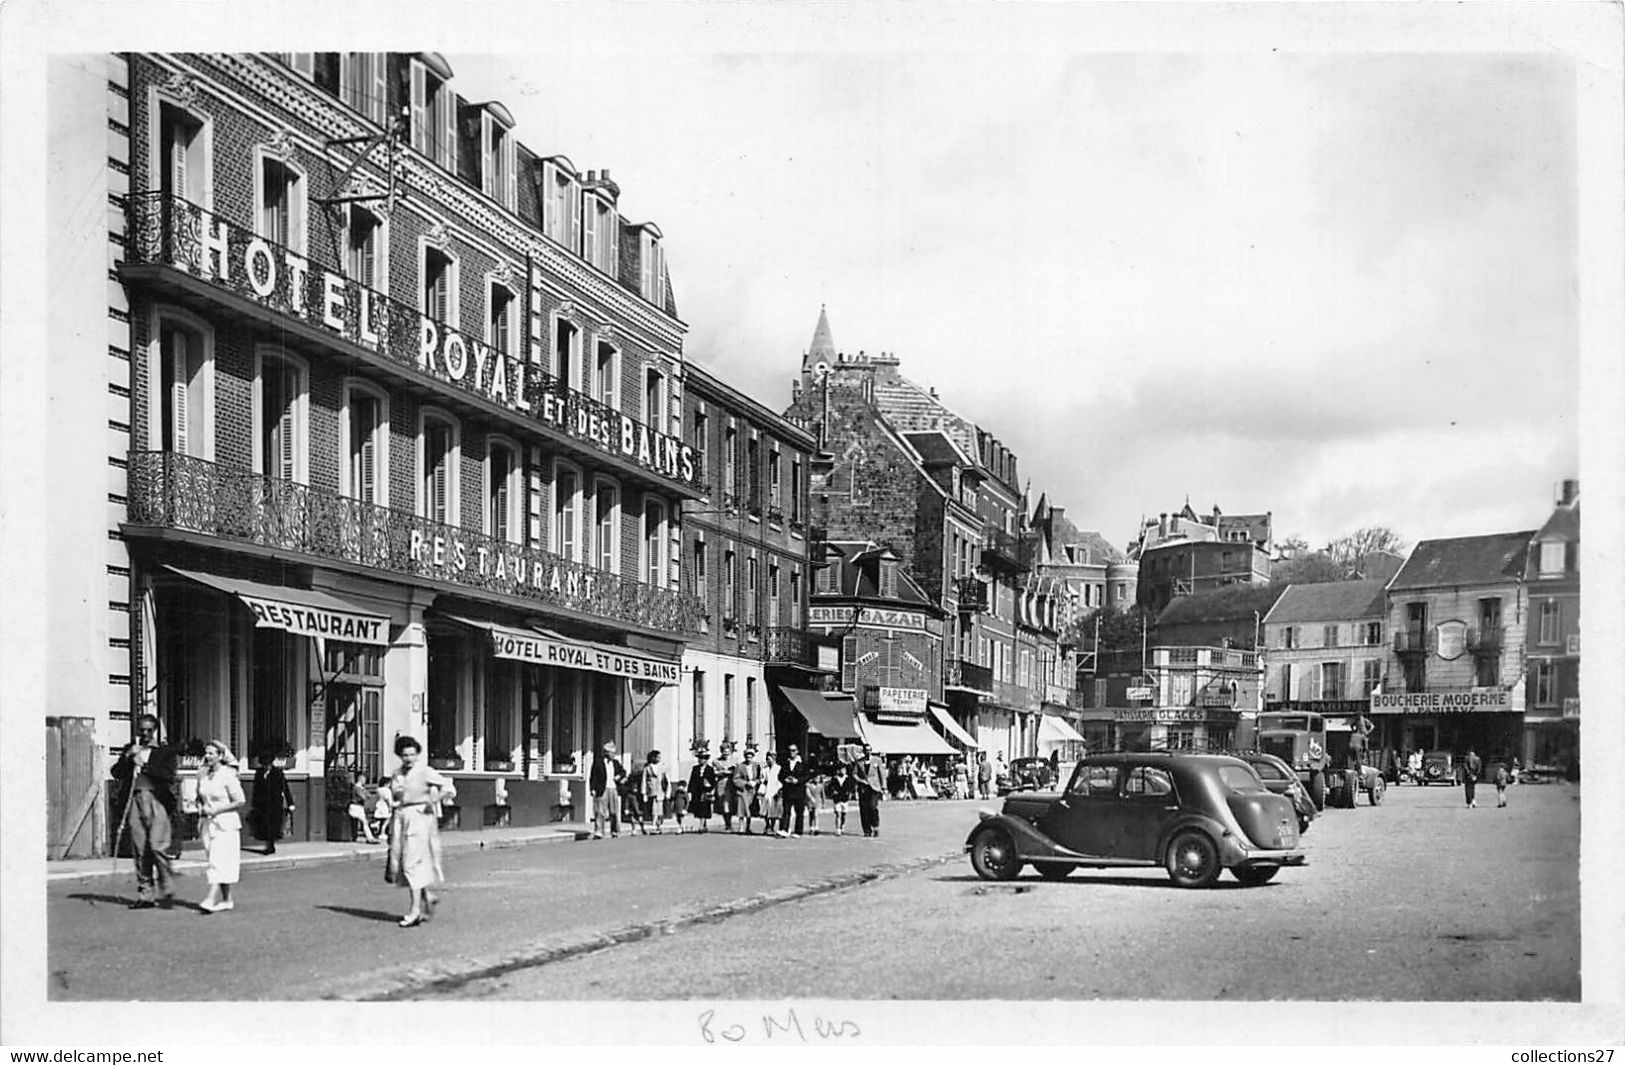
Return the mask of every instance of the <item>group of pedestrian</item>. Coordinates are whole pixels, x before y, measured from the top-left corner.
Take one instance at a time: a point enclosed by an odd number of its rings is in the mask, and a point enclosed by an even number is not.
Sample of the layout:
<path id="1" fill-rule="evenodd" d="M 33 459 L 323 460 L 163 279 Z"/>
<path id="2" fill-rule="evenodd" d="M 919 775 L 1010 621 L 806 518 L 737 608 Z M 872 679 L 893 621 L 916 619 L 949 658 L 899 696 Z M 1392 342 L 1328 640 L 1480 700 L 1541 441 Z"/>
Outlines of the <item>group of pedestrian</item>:
<path id="1" fill-rule="evenodd" d="M 111 771 L 123 794 L 118 844 L 129 836 L 137 880 L 136 908 L 173 908 L 175 874 L 170 853 L 175 816 L 195 813 L 206 858 L 207 895 L 197 904 L 202 913 L 215 914 L 235 909 L 233 890 L 240 880 L 244 808 L 253 831 L 266 845 L 263 853 L 272 854 L 285 831 L 285 816 L 295 808 L 286 780 L 270 752 L 259 754 L 252 802 L 248 801 L 238 775 L 238 763 L 226 743 L 216 738 L 205 743 L 195 795 L 181 794 L 178 751 L 158 739 L 158 719 L 146 713 L 137 718 L 136 738 L 122 750 Z M 431 888 L 444 880 L 438 825 L 443 805 L 457 797 L 453 782 L 421 760 L 422 744 L 408 735 L 394 742 L 400 770 L 382 781 L 376 798 L 357 780 L 351 807 L 366 801 L 376 802 L 372 815 L 387 804 L 385 880 L 410 890 L 410 905 L 398 924 L 407 929 L 432 919 L 437 899 Z"/>
<path id="2" fill-rule="evenodd" d="M 623 825 L 641 834 L 664 833 L 669 818 L 675 832 L 709 833 L 713 818 L 721 817 L 722 831 L 754 836 L 758 818 L 763 836 L 792 838 L 818 832 L 818 815 L 826 799 L 833 807 L 835 835 L 845 834 L 851 804 L 857 804 L 863 836 L 879 835 L 879 802 L 886 789 L 885 767 L 869 746 L 863 746 L 861 757 L 829 768 L 812 765 L 792 743 L 781 758 L 770 750 L 757 762 L 758 747 L 747 743 L 738 762 L 732 760 L 733 748 L 725 743 L 714 762 L 707 744 L 695 745 L 695 764 L 686 779 L 670 779 L 660 751 L 654 751 L 628 769 L 613 742 L 604 744 L 588 772 L 588 788 L 592 802 L 591 839 L 618 838 Z"/>

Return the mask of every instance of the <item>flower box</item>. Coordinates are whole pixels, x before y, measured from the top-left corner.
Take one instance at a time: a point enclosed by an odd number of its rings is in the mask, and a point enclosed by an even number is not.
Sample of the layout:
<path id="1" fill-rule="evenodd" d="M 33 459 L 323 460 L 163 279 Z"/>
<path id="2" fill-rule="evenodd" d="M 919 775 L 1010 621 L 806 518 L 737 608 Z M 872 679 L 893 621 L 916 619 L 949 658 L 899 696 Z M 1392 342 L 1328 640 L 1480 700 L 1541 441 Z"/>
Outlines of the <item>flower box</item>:
<path id="1" fill-rule="evenodd" d="M 491 772 L 510 773 L 514 771 L 515 762 L 510 759 L 494 759 L 486 758 L 484 765 L 486 771 Z"/>
<path id="2" fill-rule="evenodd" d="M 437 756 L 430 756 L 429 761 L 430 767 L 439 770 L 449 770 L 453 771 L 462 770 L 464 766 L 463 760 L 460 756 L 452 755 L 441 755 Z"/>

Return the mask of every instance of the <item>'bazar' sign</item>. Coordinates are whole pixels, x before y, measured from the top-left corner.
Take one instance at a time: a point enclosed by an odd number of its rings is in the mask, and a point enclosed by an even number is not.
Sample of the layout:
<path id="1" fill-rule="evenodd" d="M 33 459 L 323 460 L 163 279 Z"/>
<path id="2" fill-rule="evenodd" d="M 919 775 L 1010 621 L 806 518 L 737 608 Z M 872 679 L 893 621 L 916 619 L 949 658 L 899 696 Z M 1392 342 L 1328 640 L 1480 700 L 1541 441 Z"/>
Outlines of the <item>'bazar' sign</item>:
<path id="1" fill-rule="evenodd" d="M 493 634 L 494 652 L 497 657 L 527 663 L 593 671 L 663 684 L 676 684 L 679 679 L 680 667 L 677 662 L 647 657 L 631 652 L 590 643 L 527 635 L 510 630 L 501 630 Z"/>
<path id="2" fill-rule="evenodd" d="M 1480 691 L 1453 691 L 1386 694 L 1373 694 L 1370 698 L 1370 712 L 1375 713 L 1415 713 L 1438 712 L 1508 711 L 1514 710 L 1510 691 L 1497 689 Z"/>
<path id="3" fill-rule="evenodd" d="M 541 367 L 538 351 L 528 363 L 339 274 L 321 268 L 300 255 L 184 201 L 169 200 L 175 236 L 164 252 L 170 264 L 250 300 L 437 378 L 667 478 L 691 484 L 696 480 L 696 455 L 692 447 L 554 381 Z"/>
<path id="4" fill-rule="evenodd" d="M 815 607 L 809 607 L 808 620 L 810 624 L 841 625 L 859 624 L 865 627 L 926 629 L 926 620 L 923 613 L 865 607 L 859 608 Z"/>

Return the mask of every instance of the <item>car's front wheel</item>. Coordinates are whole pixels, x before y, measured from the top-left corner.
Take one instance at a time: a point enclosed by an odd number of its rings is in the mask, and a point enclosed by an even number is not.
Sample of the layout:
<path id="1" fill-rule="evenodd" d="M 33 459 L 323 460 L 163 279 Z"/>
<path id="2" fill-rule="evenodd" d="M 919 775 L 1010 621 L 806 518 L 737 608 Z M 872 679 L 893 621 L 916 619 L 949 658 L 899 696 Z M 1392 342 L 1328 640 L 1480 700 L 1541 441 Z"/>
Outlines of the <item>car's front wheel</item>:
<path id="1" fill-rule="evenodd" d="M 1376 806 L 1381 805 L 1385 797 L 1386 783 L 1381 777 L 1377 778 L 1368 792 L 1368 798 L 1370 806 Z"/>
<path id="2" fill-rule="evenodd" d="M 1166 859 L 1167 872 L 1174 883 L 1182 887 L 1208 887 L 1218 878 L 1221 868 L 1217 847 L 1205 833 L 1195 830 L 1181 832 L 1170 843 Z"/>
<path id="3" fill-rule="evenodd" d="M 971 846 L 971 862 L 978 875 L 987 880 L 1010 880 L 1018 875 L 1022 866 L 1013 841 L 1006 833 L 997 829 L 987 829 L 977 835 Z"/>
<path id="4" fill-rule="evenodd" d="M 1075 867 L 1065 863 L 1045 862 L 1047 863 L 1034 863 L 1034 867 L 1045 880 L 1058 881 L 1067 878 L 1073 871 Z"/>
<path id="5" fill-rule="evenodd" d="M 1259 866 L 1242 865 L 1231 868 L 1231 872 L 1237 880 L 1245 886 L 1260 886 L 1270 881 L 1275 875 L 1278 870 L 1279 866 Z"/>

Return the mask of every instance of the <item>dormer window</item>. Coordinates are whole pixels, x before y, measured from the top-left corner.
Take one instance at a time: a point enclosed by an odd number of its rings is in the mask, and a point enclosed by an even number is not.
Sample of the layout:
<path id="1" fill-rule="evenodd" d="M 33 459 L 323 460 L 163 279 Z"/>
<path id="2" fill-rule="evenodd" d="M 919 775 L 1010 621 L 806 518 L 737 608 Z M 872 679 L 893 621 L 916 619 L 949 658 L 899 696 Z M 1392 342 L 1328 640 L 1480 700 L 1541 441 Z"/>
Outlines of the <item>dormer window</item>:
<path id="1" fill-rule="evenodd" d="M 579 191 L 574 173 L 564 161 L 554 159 L 543 163 L 543 233 L 557 243 L 576 252 L 580 246 L 581 220 Z"/>
<path id="2" fill-rule="evenodd" d="M 449 84 L 451 69 L 437 54 L 427 53 L 412 57 L 410 61 L 410 98 L 412 147 L 447 170 L 454 169 L 454 100 Z"/>
<path id="3" fill-rule="evenodd" d="M 499 102 L 485 106 L 482 116 L 482 191 L 512 211 L 516 206 L 516 184 L 515 139 L 512 134 L 513 121 L 506 109 Z"/>
<path id="4" fill-rule="evenodd" d="M 892 599 L 897 597 L 897 560 L 882 558 L 879 563 L 879 593 L 882 598 Z"/>
<path id="5" fill-rule="evenodd" d="M 1565 571 L 1567 564 L 1567 543 L 1557 540 L 1540 542 L 1539 571 L 1541 576 L 1553 576 L 1560 575 Z"/>
<path id="6" fill-rule="evenodd" d="M 368 119 L 380 125 L 384 125 L 387 108 L 386 72 L 386 53 L 340 53 L 340 75 L 341 97 L 344 102 Z"/>
<path id="7" fill-rule="evenodd" d="M 615 273 L 618 256 L 618 221 L 615 209 L 604 197 L 588 193 L 583 203 L 581 256 L 594 266 L 605 273 Z"/>
<path id="8" fill-rule="evenodd" d="M 646 300 L 658 307 L 664 308 L 666 301 L 666 275 L 663 249 L 658 232 L 647 226 L 641 231 L 639 252 L 640 272 L 640 292 Z"/>

